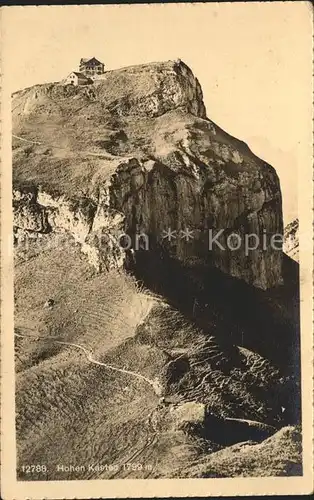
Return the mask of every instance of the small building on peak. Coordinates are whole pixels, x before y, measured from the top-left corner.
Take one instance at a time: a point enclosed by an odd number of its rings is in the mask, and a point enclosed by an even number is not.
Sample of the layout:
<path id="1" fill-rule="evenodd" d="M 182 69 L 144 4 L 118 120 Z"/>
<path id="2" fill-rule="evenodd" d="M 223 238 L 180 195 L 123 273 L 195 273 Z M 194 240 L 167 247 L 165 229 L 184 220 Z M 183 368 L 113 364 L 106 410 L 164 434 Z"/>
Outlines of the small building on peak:
<path id="1" fill-rule="evenodd" d="M 80 72 L 78 72 L 72 71 L 65 79 L 63 83 L 65 84 L 63 85 L 72 85 L 76 86 L 81 85 L 86 85 L 91 84 L 93 83 L 93 79 L 88 77 L 84 74 Z"/>
<path id="2" fill-rule="evenodd" d="M 96 77 L 99 75 L 104 74 L 104 64 L 94 57 L 90 58 L 81 58 L 79 68 L 79 72 L 84 74 L 86 76 L 91 78 Z"/>

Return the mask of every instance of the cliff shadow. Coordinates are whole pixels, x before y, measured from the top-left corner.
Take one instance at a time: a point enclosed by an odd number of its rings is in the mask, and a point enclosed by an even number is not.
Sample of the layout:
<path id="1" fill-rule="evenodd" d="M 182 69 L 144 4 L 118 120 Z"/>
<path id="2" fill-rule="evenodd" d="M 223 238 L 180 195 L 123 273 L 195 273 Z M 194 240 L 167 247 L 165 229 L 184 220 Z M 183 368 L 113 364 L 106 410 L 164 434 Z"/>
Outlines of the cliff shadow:
<path id="1" fill-rule="evenodd" d="M 208 335 L 214 335 L 225 349 L 229 349 L 234 345 L 241 346 L 256 352 L 278 367 L 283 375 L 289 375 L 299 383 L 300 375 L 300 339 L 299 316 L 299 279 L 298 264 L 284 254 L 283 259 L 283 271 L 284 285 L 265 291 L 250 285 L 243 281 L 225 274 L 216 268 L 203 265 L 188 267 L 177 260 L 172 258 L 160 249 L 157 251 L 138 251 L 132 271 L 139 280 L 148 288 L 162 296 Z"/>

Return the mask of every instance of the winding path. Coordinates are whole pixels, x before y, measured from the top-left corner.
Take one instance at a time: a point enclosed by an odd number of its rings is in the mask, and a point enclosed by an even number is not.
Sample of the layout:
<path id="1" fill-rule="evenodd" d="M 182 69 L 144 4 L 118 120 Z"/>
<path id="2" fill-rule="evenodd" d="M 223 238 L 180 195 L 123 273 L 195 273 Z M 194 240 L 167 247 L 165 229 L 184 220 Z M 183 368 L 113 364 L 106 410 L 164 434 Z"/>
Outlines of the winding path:
<path id="1" fill-rule="evenodd" d="M 52 340 L 50 336 L 50 338 L 39 336 L 15 333 L 15 336 L 23 338 L 32 338 L 36 340 L 40 339 L 46 341 L 77 348 L 83 351 L 89 361 L 94 364 L 105 367 L 107 369 L 118 372 L 127 374 L 137 378 L 144 381 L 150 385 L 153 389 L 157 396 L 161 396 L 162 392 L 162 388 L 158 380 L 152 380 L 142 375 L 142 374 L 121 368 L 118 368 L 106 363 L 94 359 L 92 351 L 89 350 L 85 347 L 79 344 L 58 340 Z M 57 336 L 53 338 L 58 338 Z"/>

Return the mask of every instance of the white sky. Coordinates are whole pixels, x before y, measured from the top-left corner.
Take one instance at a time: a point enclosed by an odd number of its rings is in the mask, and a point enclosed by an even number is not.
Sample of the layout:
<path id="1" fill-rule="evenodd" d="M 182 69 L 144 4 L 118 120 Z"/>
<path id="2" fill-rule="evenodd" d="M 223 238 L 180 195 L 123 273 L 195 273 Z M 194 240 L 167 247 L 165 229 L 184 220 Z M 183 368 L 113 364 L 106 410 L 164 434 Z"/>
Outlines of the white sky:
<path id="1" fill-rule="evenodd" d="M 12 91 L 39 83 L 62 80 L 70 71 L 77 69 L 80 58 L 94 56 L 104 62 L 107 69 L 147 62 L 180 58 L 189 65 L 201 83 L 208 117 L 229 133 L 247 142 L 253 151 L 275 167 L 280 177 L 284 200 L 285 223 L 297 215 L 297 170 L 303 160 L 305 148 L 311 139 L 311 113 L 312 91 L 311 85 L 312 63 L 312 22 L 310 2 L 271 2 L 267 3 L 179 4 L 152 5 L 7 7 L 3 9 L 3 71 L 6 78 L 10 78 Z"/>

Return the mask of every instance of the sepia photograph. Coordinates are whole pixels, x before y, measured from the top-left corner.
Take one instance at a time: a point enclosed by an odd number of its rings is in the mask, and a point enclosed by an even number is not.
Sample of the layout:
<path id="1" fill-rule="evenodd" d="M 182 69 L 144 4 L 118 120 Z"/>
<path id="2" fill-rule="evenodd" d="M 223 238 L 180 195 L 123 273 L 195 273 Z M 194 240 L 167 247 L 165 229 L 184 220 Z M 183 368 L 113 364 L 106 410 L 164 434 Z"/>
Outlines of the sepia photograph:
<path id="1" fill-rule="evenodd" d="M 160 496 L 209 496 L 214 492 L 228 495 L 291 492 L 310 493 L 313 482 L 312 464 L 313 290 L 312 83 L 313 17 L 310 2 L 219 3 L 4 7 L 2 13 L 2 193 L 2 321 L 4 418 L 8 478 L 4 499 Z"/>

